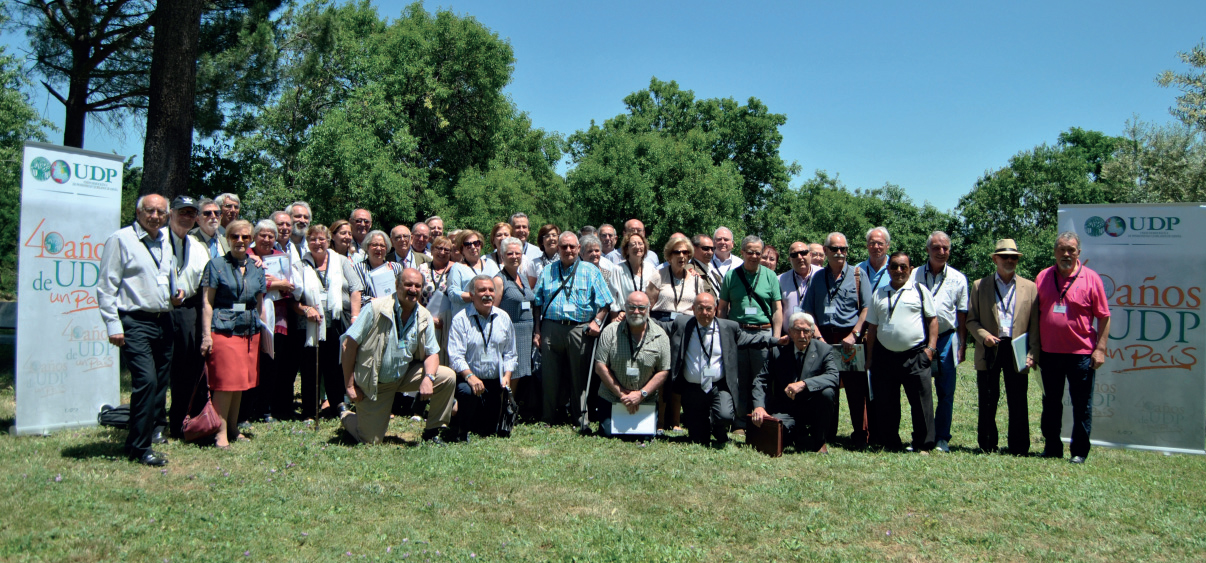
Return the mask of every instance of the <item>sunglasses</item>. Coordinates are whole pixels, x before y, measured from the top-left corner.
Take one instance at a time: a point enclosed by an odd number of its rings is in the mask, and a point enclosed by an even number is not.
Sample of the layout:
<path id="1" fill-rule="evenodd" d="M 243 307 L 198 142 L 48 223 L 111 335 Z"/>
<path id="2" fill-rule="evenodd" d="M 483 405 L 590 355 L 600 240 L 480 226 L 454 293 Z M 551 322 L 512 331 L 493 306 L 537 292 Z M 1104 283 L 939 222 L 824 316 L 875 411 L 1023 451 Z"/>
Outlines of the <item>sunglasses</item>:
<path id="1" fill-rule="evenodd" d="M 704 251 L 707 252 L 713 252 L 714 250 L 714 246 L 700 246 L 699 248 Z"/>
<path id="2" fill-rule="evenodd" d="M 559 248 L 563 250 L 570 250 L 577 249 L 579 245 L 574 245 L 564 244 L 559 246 Z"/>
<path id="3" fill-rule="evenodd" d="M 807 251 L 795 251 L 797 252 L 792 252 L 788 255 L 792 258 L 800 258 L 808 256 L 810 253 Z"/>
<path id="4" fill-rule="evenodd" d="M 849 247 L 847 246 L 827 246 L 826 248 L 835 253 L 848 253 Z"/>
<path id="5" fill-rule="evenodd" d="M 675 250 L 671 251 L 670 255 L 677 255 L 686 256 L 691 254 L 692 253 L 688 250 L 684 249 L 679 249 L 681 250 Z"/>
<path id="6" fill-rule="evenodd" d="M 195 217 L 198 213 L 197 209 L 187 208 L 183 208 L 175 211 L 176 214 L 187 217 Z"/>
<path id="7" fill-rule="evenodd" d="M 910 266 L 905 264 L 889 264 L 888 269 L 894 271 L 903 271 L 908 270 Z"/>
<path id="8" fill-rule="evenodd" d="M 647 311 L 649 307 L 646 305 L 628 305 L 626 308 L 627 310 L 635 312 L 642 312 L 642 313 Z"/>
<path id="9" fill-rule="evenodd" d="M 202 211 L 201 214 L 202 215 L 206 217 L 212 217 L 217 216 L 221 213 L 220 212 L 216 210 L 210 210 L 206 211 Z"/>
<path id="10" fill-rule="evenodd" d="M 1009 261 L 1017 261 L 1019 260 L 1019 256 L 1015 255 L 998 255 L 1001 259 Z"/>
<path id="11" fill-rule="evenodd" d="M 354 221 L 353 219 L 353 223 L 358 224 L 371 224 L 371 220 L 369 219 L 355 219 Z"/>
<path id="12" fill-rule="evenodd" d="M 251 240 L 251 235 L 230 235 L 229 239 L 236 241 Z"/>
<path id="13" fill-rule="evenodd" d="M 482 245 L 482 241 L 478 240 L 474 241 L 470 241 L 464 242 L 462 246 L 465 247 L 481 247 Z"/>

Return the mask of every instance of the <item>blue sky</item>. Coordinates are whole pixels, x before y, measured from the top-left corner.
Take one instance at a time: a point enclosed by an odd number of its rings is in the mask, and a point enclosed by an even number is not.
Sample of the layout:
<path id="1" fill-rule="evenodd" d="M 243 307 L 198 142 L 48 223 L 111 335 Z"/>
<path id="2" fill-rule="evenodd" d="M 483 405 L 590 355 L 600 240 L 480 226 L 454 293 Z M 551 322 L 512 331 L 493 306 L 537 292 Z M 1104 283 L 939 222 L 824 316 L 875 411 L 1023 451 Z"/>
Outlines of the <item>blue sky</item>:
<path id="1" fill-rule="evenodd" d="M 1042 143 L 1054 143 L 1059 133 L 1073 126 L 1119 134 L 1130 117 L 1165 123 L 1177 93 L 1153 82 L 1161 70 L 1184 70 L 1175 53 L 1192 48 L 1206 37 L 1206 2 L 683 2 L 643 1 L 579 2 L 446 0 L 423 3 L 428 10 L 443 8 L 474 17 L 512 44 L 516 57 L 515 72 L 507 91 L 538 127 L 567 134 L 622 113 L 624 96 L 648 86 L 651 77 L 676 81 L 699 97 L 760 98 L 773 112 L 786 114 L 781 155 L 800 164 L 805 172 L 791 183 L 796 186 L 818 169 L 837 175 L 849 188 L 874 188 L 889 182 L 902 186 L 914 200 L 950 210 L 986 171 L 1003 167 L 1012 155 Z M 85 148 L 136 155 L 142 151 L 141 122 L 117 137 L 91 122 Z M 61 126 L 61 107 L 39 91 L 39 109 Z M 409 2 L 377 0 L 381 16 L 395 18 Z M 8 34 L 9 53 L 22 46 L 23 36 Z"/>

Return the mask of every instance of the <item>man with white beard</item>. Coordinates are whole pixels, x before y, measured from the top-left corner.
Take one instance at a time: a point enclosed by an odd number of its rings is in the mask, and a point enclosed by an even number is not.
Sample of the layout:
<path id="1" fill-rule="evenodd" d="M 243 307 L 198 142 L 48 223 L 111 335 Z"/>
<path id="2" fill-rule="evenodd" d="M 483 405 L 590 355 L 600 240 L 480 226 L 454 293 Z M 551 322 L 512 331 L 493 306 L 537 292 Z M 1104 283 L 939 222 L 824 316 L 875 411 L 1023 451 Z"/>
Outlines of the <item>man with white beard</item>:
<path id="1" fill-rule="evenodd" d="M 656 405 L 658 393 L 668 377 L 670 368 L 670 344 L 668 335 L 655 323 L 648 322 L 650 306 L 649 299 L 643 291 L 633 291 L 627 297 L 624 322 L 611 324 L 601 332 L 596 350 L 594 368 L 600 379 L 599 397 L 614 405 L 622 404 L 629 414 L 636 414 L 641 404 Z M 610 415 L 601 424 L 603 435 L 610 435 Z"/>

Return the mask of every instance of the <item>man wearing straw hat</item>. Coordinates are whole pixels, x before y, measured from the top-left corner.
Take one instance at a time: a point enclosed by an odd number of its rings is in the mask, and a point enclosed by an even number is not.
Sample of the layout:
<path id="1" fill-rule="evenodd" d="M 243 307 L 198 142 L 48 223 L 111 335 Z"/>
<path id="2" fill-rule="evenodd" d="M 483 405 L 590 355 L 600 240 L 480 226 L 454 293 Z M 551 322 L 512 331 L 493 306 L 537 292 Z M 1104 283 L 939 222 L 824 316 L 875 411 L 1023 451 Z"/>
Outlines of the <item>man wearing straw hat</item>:
<path id="1" fill-rule="evenodd" d="M 1004 382 L 1008 413 L 1008 452 L 1013 455 L 1024 456 L 1029 452 L 1030 442 L 1027 399 L 1028 369 L 1034 365 L 1034 355 L 1038 345 L 1037 328 L 1038 324 L 1037 289 L 1033 282 L 1015 274 L 1021 255 L 1013 239 L 1000 239 L 996 244 L 992 259 L 996 266 L 995 273 L 973 282 L 966 327 L 975 341 L 974 366 L 977 371 L 978 411 L 977 436 L 980 449 L 986 452 L 996 451 L 998 443 L 996 417 L 1002 377 Z M 1024 364 L 1018 365 L 1013 352 L 1013 341 L 1024 337 L 1029 339 Z"/>

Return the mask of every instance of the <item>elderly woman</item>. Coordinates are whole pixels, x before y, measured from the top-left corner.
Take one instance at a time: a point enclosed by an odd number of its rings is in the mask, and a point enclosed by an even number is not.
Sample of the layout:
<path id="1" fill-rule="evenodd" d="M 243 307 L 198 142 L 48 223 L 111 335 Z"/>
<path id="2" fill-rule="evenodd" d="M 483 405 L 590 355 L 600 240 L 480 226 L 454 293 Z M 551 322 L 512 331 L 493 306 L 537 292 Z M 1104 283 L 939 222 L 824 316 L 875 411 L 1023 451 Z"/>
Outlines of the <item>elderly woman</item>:
<path id="1" fill-rule="evenodd" d="M 694 251 L 691 241 L 683 236 L 674 236 L 665 245 L 663 255 L 669 264 L 658 269 L 657 275 L 647 282 L 645 292 L 653 303 L 651 316 L 669 334 L 674 320 L 680 315 L 692 315 L 695 297 L 701 293 L 713 293 L 711 285 L 699 275 L 689 263 Z"/>
<path id="2" fill-rule="evenodd" d="M 520 270 L 523 259 L 523 242 L 511 236 L 501 240 L 500 247 L 503 251 L 503 267 L 495 278 L 496 292 L 500 297 L 496 305 L 510 317 L 516 340 L 517 366 L 513 372 L 510 382 L 514 396 L 520 404 L 521 413 L 526 418 L 539 418 L 540 401 L 538 388 L 534 387 L 533 379 L 528 377 L 532 372 L 531 366 L 534 326 L 532 306 L 534 294 Z"/>
<path id="3" fill-rule="evenodd" d="M 618 305 L 619 299 L 618 295 L 620 267 L 603 257 L 600 239 L 595 235 L 585 235 L 579 239 L 580 249 L 579 259 L 597 267 L 602 274 L 607 286 L 613 297 L 609 317 L 613 320 L 618 317 L 622 319 L 622 311 Z"/>
<path id="4" fill-rule="evenodd" d="M 295 281 L 300 280 L 301 299 L 294 304 L 294 311 L 298 318 L 305 320 L 306 339 L 305 344 L 307 350 L 316 351 L 318 357 L 310 362 L 309 355 L 300 361 L 302 378 L 303 418 L 317 416 L 318 410 L 316 391 L 320 374 L 329 400 L 341 412 L 345 389 L 342 370 L 339 361 L 339 338 L 360 313 L 362 287 L 353 266 L 344 256 L 329 251 L 329 232 L 324 225 L 314 224 L 309 226 L 306 236 L 308 250 L 300 263 L 294 266 Z"/>
<path id="5" fill-rule="evenodd" d="M 385 259 L 391 247 L 389 237 L 382 230 L 372 230 L 364 238 L 363 247 L 366 252 L 364 260 L 354 264 L 356 275 L 362 288 L 361 299 L 361 308 L 366 307 L 373 298 L 383 297 L 390 294 L 394 288 L 396 280 L 402 269 L 402 264 Z M 379 294 L 373 282 L 372 273 L 383 266 L 389 270 L 389 276 L 385 283 L 380 284 L 383 291 Z"/>
<path id="6" fill-rule="evenodd" d="M 503 222 L 494 224 L 489 237 L 493 251 L 482 258 L 485 260 L 491 262 L 501 270 L 503 261 L 503 250 L 501 246 L 503 240 L 512 236 L 512 229 L 509 223 Z"/>
<path id="7" fill-rule="evenodd" d="M 626 296 L 635 291 L 643 291 L 649 282 L 655 280 L 657 275 L 654 265 L 645 261 L 648 248 L 645 237 L 639 233 L 634 232 L 623 235 L 622 240 L 621 252 L 624 260 L 619 266 L 619 282 L 617 286 L 619 298 L 617 303 L 621 311 L 625 310 Z"/>
<path id="8" fill-rule="evenodd" d="M 523 273 L 527 277 L 530 287 L 534 287 L 542 272 L 544 267 L 558 259 L 558 240 L 561 230 L 553 224 L 546 224 L 539 229 L 537 240 L 542 251 L 542 256 L 538 259 L 529 261 Z"/>
<path id="9" fill-rule="evenodd" d="M 472 306 L 468 284 L 470 280 L 479 275 L 487 275 L 492 277 L 498 274 L 499 270 L 497 265 L 483 260 L 480 254 L 483 244 L 483 239 L 480 233 L 471 229 L 465 229 L 458 234 L 453 248 L 459 248 L 465 262 L 453 265 L 446 290 L 451 306 L 450 319 L 462 310 Z"/>
<path id="10" fill-rule="evenodd" d="M 292 409 L 293 388 L 291 383 L 286 390 L 277 382 L 275 358 L 267 353 L 260 353 L 260 380 L 258 385 L 243 397 L 240 420 L 253 420 L 262 417 L 265 422 L 274 422 L 273 412 L 283 419 Z M 287 259 L 284 272 L 277 271 L 278 275 L 284 273 L 283 277 L 274 276 L 269 270 L 265 270 L 267 293 L 266 298 L 272 301 L 272 306 L 264 311 L 274 334 L 274 348 L 284 355 L 288 353 L 282 343 L 288 332 L 287 313 L 291 306 L 293 286 Z M 285 252 L 276 248 L 277 226 L 272 220 L 261 220 L 252 227 L 253 246 L 249 250 L 249 255 L 262 259 L 276 256 L 288 256 Z"/>
<path id="11" fill-rule="evenodd" d="M 341 219 L 336 221 L 329 227 L 330 236 L 330 249 L 336 253 L 349 258 L 355 253 L 352 247 L 353 238 L 351 224 L 346 220 Z"/>
<path id="12" fill-rule="evenodd" d="M 254 387 L 258 384 L 260 321 L 264 316 L 263 298 L 267 289 L 264 269 L 248 263 L 247 254 L 252 238 L 251 223 L 237 219 L 227 226 L 226 235 L 231 250 L 224 255 L 209 262 L 200 283 L 203 288 L 201 353 L 206 357 L 209 389 L 213 392 L 212 403 L 221 421 L 216 443 L 219 448 L 227 449 L 231 440 L 247 440 L 236 430 L 242 392 Z"/>

